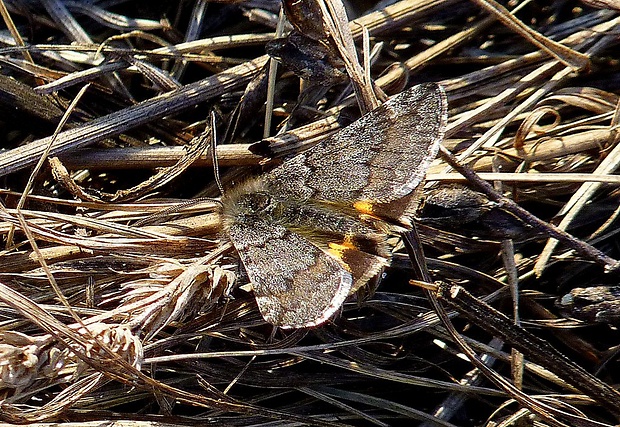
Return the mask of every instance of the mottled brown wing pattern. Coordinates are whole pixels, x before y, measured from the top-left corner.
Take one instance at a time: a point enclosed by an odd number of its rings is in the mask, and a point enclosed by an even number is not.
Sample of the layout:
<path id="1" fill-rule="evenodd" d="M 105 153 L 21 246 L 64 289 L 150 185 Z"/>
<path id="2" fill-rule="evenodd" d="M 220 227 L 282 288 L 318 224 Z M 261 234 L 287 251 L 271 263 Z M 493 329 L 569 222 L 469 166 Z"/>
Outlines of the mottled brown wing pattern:
<path id="1" fill-rule="evenodd" d="M 385 204 L 409 196 L 424 179 L 426 170 L 437 154 L 447 120 L 447 101 L 443 89 L 437 84 L 430 83 L 417 86 L 403 92 L 306 152 L 294 157 L 265 176 L 271 193 L 287 197 L 293 197 L 299 200 L 313 199 L 342 202 L 368 201 Z"/>
<path id="2" fill-rule="evenodd" d="M 262 315 L 269 323 L 285 328 L 298 328 L 315 326 L 324 322 L 339 309 L 348 295 L 352 285 L 352 276 L 335 257 L 331 256 L 304 238 L 280 225 L 254 218 L 243 223 L 232 224 L 229 230 L 229 236 L 239 254 L 252 284 L 255 297 Z"/>

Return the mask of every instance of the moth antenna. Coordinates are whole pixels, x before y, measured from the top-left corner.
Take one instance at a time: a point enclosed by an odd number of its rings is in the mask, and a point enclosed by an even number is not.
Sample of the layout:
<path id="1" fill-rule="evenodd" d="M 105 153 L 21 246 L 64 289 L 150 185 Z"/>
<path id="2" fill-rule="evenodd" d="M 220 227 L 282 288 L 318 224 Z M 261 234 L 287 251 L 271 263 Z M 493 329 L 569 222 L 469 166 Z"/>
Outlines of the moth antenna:
<path id="1" fill-rule="evenodd" d="M 222 183 L 220 179 L 219 170 L 219 164 L 217 158 L 216 152 L 217 144 L 216 121 L 215 114 L 213 110 L 210 113 L 210 122 L 212 139 L 211 146 L 211 156 L 216 184 L 219 190 L 221 195 L 224 195 L 224 189 Z"/>
<path id="2" fill-rule="evenodd" d="M 139 227 L 148 225 L 165 218 L 169 215 L 179 212 L 183 209 L 197 205 L 206 202 L 211 202 L 222 206 L 222 202 L 218 199 L 202 197 L 189 200 L 181 203 L 175 204 L 167 208 L 155 213 L 135 222 L 133 225 Z"/>

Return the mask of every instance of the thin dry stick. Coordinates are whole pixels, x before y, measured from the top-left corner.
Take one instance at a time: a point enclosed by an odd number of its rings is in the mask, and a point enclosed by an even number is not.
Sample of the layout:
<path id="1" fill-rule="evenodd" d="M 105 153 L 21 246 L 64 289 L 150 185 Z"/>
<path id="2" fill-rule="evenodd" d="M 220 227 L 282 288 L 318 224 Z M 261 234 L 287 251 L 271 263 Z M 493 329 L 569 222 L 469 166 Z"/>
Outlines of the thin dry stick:
<path id="1" fill-rule="evenodd" d="M 21 36 L 14 23 L 8 10 L 7 10 L 3 0 L 0 3 L 0 13 L 6 25 L 15 41 L 16 45 L 21 46 L 26 46 Z M 29 51 L 23 49 L 22 53 L 23 57 L 30 63 L 34 64 L 34 61 Z"/>
<path id="2" fill-rule="evenodd" d="M 620 175 L 608 175 L 577 173 L 493 173 L 477 172 L 478 177 L 486 181 L 499 181 L 509 183 L 563 183 L 578 183 L 591 182 L 604 183 L 610 185 L 620 185 Z M 439 174 L 427 174 L 426 181 L 459 182 L 468 180 L 460 174 L 456 173 Z"/>
<path id="3" fill-rule="evenodd" d="M 520 311 L 519 313 L 520 301 L 519 284 L 517 268 L 515 261 L 514 245 L 512 239 L 506 239 L 501 241 L 501 254 L 504 267 L 506 274 L 506 279 L 510 289 L 513 308 L 513 321 L 516 326 L 520 326 Z M 522 389 L 524 368 L 523 363 L 523 354 L 514 348 L 511 348 L 511 370 L 514 384 L 517 389 Z M 503 194 L 503 183 L 500 181 L 493 181 L 494 188 L 499 194 Z M 494 172 L 498 171 L 494 164 Z"/>
<path id="4" fill-rule="evenodd" d="M 474 321 L 479 325 L 487 326 L 493 333 L 503 337 L 514 346 L 518 346 L 528 357 L 539 363 L 547 365 L 558 375 L 578 388 L 589 392 L 591 396 L 616 414 L 620 414 L 620 394 L 607 384 L 601 381 L 568 359 L 545 341 L 513 325 L 510 319 L 486 304 L 482 303 L 459 286 L 453 286 L 445 285 L 441 291 L 442 299 L 448 302 L 461 313 Z M 458 333 L 446 316 L 441 315 L 448 324 L 444 324 L 449 330 L 459 345 L 466 353 L 473 363 L 491 376 L 487 376 L 490 380 L 499 385 L 501 379 L 501 387 L 510 392 L 511 396 L 537 413 L 545 417 L 546 421 L 551 422 L 561 419 L 570 421 L 570 425 L 591 426 L 602 426 L 607 425 L 558 410 L 528 396 L 480 363 L 476 355 Z M 440 313 L 445 311 L 432 292 L 428 292 L 432 297 L 433 305 Z M 494 322 L 488 322 L 491 317 Z"/>
<path id="5" fill-rule="evenodd" d="M 350 26 L 354 38 L 357 39 L 361 34 L 363 26 L 373 35 L 402 27 L 409 23 L 417 16 L 432 14 L 433 10 L 442 10 L 455 4 L 460 2 L 460 0 L 417 0 L 413 1 L 409 0 L 402 0 L 384 8 L 363 16 L 354 21 L 357 25 Z"/>
<path id="6" fill-rule="evenodd" d="M 186 148 L 182 146 L 172 147 L 160 147 L 132 147 L 97 149 L 90 148 L 73 150 L 59 156 L 65 166 L 69 169 L 92 169 L 96 170 L 115 169 L 149 169 L 173 165 L 186 154 Z M 230 144 L 218 146 L 216 154 L 219 166 L 257 166 L 266 158 L 251 151 L 253 144 Z M 213 166 L 210 154 L 204 153 L 191 166 L 196 167 Z"/>
<path id="7" fill-rule="evenodd" d="M 151 391 L 156 390 L 191 405 L 209 408 L 215 408 L 232 412 L 261 416 L 276 419 L 292 420 L 318 426 L 327 427 L 335 425 L 345 426 L 338 423 L 326 422 L 316 418 L 303 417 L 278 411 L 240 403 L 225 395 L 218 393 L 217 398 L 194 394 L 169 386 L 155 380 L 132 367 L 122 359 L 114 361 L 120 364 L 118 368 L 111 364 L 107 364 L 105 360 L 101 362 L 80 352 L 75 352 L 78 357 L 93 368 L 101 371 L 108 377 L 134 387 L 139 387 Z M 20 313 L 64 343 L 70 349 L 70 342 L 78 343 L 84 348 L 88 348 L 89 341 L 47 313 L 32 301 L 0 282 L 0 299 L 19 311 Z M 67 341 L 65 337 L 71 337 Z"/>
<path id="8" fill-rule="evenodd" d="M 611 135 L 608 127 L 604 129 L 596 129 L 579 132 L 578 129 L 573 129 L 573 133 L 563 136 L 551 136 L 545 139 L 542 144 L 538 141 L 529 143 L 516 148 L 502 149 L 501 153 L 505 163 L 510 163 L 508 159 L 516 159 L 511 163 L 517 164 L 522 161 L 529 163 L 540 162 L 577 153 L 582 153 L 592 150 L 598 150 L 607 144 Z M 478 171 L 491 170 L 492 162 L 488 155 L 478 160 L 473 160 L 473 168 Z M 497 159 L 498 163 L 503 159 Z"/>
<path id="9" fill-rule="evenodd" d="M 620 267 L 620 262 L 608 256 L 599 250 L 550 224 L 543 221 L 521 207 L 513 201 L 496 192 L 492 186 L 487 182 L 479 178 L 470 168 L 460 164 L 457 158 L 444 147 L 440 145 L 440 152 L 444 160 L 453 168 L 467 178 L 469 182 L 473 184 L 492 200 L 501 204 L 504 208 L 517 216 L 527 223 L 547 234 L 561 241 L 586 258 L 594 261 L 604 266 L 606 271 L 613 271 Z"/>
<path id="10" fill-rule="evenodd" d="M 519 93 L 532 86 L 536 81 L 548 78 L 563 67 L 558 61 L 551 61 L 544 64 L 520 79 L 519 82 L 513 84 L 509 87 L 483 104 L 471 111 L 460 119 L 450 123 L 445 135 L 450 136 L 475 123 L 477 119 L 501 105 L 503 105 L 515 98 Z M 459 154 L 459 158 L 467 158 L 470 154 L 479 149 L 482 143 L 476 143 L 463 152 Z"/>
<path id="11" fill-rule="evenodd" d="M 475 123 L 475 119 L 480 117 L 485 113 L 513 99 L 521 92 L 531 87 L 537 80 L 548 79 L 547 83 L 532 94 L 507 116 L 487 132 L 466 150 L 458 155 L 458 159 L 465 159 L 491 139 L 498 138 L 496 134 L 520 112 L 532 105 L 546 93 L 550 91 L 574 71 L 569 67 L 565 68 L 559 61 L 549 61 L 520 79 L 518 84 L 514 84 L 497 95 L 458 120 L 450 124 L 445 134 L 449 136 Z M 605 34 L 617 26 L 620 22 L 620 17 L 596 26 L 591 29 L 596 34 L 603 34 L 598 42 L 593 44 L 588 51 L 588 55 L 593 56 L 612 41 L 611 37 Z M 567 39 L 577 38 L 583 42 L 591 43 L 592 33 L 586 35 L 585 30 L 574 34 Z"/>
<path id="12" fill-rule="evenodd" d="M 562 210 L 558 215 L 566 214 L 557 227 L 560 230 L 565 230 L 573 221 L 585 206 L 585 204 L 600 187 L 603 183 L 595 182 L 590 182 L 582 185 L 579 189 L 570 199 Z M 615 171 L 620 165 L 620 145 L 616 145 L 612 151 L 598 166 L 593 173 L 596 174 L 610 174 Z M 547 243 L 540 255 L 534 267 L 535 272 L 539 277 L 544 270 L 553 252 L 559 241 L 551 238 Z"/>
<path id="13" fill-rule="evenodd" d="M 268 59 L 266 55 L 229 69 L 222 73 L 183 87 L 175 91 L 159 96 L 123 110 L 96 119 L 80 127 L 63 132 L 59 135 L 50 155 L 57 155 L 62 152 L 85 146 L 119 134 L 163 116 L 175 114 L 196 104 L 220 95 L 245 84 L 262 68 Z M 367 28 L 371 34 L 404 23 L 417 13 L 427 12 L 434 8 L 454 3 L 458 0 L 447 0 L 440 2 L 433 0 L 425 0 L 414 4 L 407 1 L 402 1 L 377 12 L 363 17 L 350 24 L 354 37 L 359 38 L 362 32 L 360 25 Z M 49 137 L 34 141 L 19 148 L 0 153 L 0 177 L 34 164 L 49 141 Z"/>
<path id="14" fill-rule="evenodd" d="M 348 75 L 353 86 L 362 114 L 370 111 L 377 107 L 379 103 L 373 91 L 372 86 L 367 85 L 364 78 L 364 71 L 359 62 L 353 41 L 353 37 L 350 29 L 350 25 L 347 25 L 346 13 L 341 0 L 321 0 L 317 2 L 322 12 L 322 16 L 325 26 L 330 33 L 327 35 L 332 37 L 343 61 Z"/>
<path id="15" fill-rule="evenodd" d="M 81 322 L 80 316 L 72 310 L 71 305 L 64 295 L 62 291 L 39 249 L 36 238 L 32 232 L 29 225 L 22 212 L 23 207 L 31 190 L 34 183 L 35 179 L 46 161 L 55 138 L 68 120 L 70 115 L 74 110 L 77 104 L 91 84 L 86 84 L 78 93 L 63 116 L 54 134 L 51 138 L 49 143 L 30 176 L 23 193 L 16 208 L 16 216 L 19 221 L 20 225 L 35 253 L 38 261 L 43 269 L 49 282 L 60 301 L 69 311 L 76 322 Z M 7 238 L 7 243 L 12 241 L 13 231 L 13 227 Z"/>
<path id="16" fill-rule="evenodd" d="M 178 113 L 199 103 L 220 95 L 243 85 L 264 66 L 269 57 L 265 55 L 219 74 L 185 86 L 177 90 L 161 95 L 125 109 L 93 120 L 80 126 L 60 133 L 55 140 L 49 154 L 56 155 L 65 151 L 85 146 L 122 133 L 128 130 L 162 117 Z M 0 177 L 32 165 L 40 158 L 52 137 L 41 138 L 23 146 L 0 153 Z"/>
<path id="17" fill-rule="evenodd" d="M 414 268 L 429 287 L 423 287 L 425 293 L 439 319 L 452 338 L 466 355 L 471 362 L 475 366 L 492 382 L 498 387 L 506 392 L 517 401 L 545 419 L 550 424 L 557 427 L 568 427 L 560 420 L 565 419 L 577 422 L 587 421 L 580 417 L 556 409 L 524 393 L 493 370 L 484 363 L 455 328 L 452 323 L 448 314 L 445 309 L 439 302 L 435 292 L 429 288 L 437 285 L 430 285 L 432 281 L 421 252 L 415 249 L 419 239 L 418 232 L 414 229 L 402 234 L 406 249 Z M 490 315 L 487 311 L 486 316 L 479 324 L 487 326 Z M 599 423 L 583 424 L 579 423 L 574 425 L 597 425 L 602 427 Z M 449 293 L 442 299 L 448 299 L 448 295 L 453 296 L 453 293 Z M 465 292 L 461 287 L 456 287 L 460 291 Z M 473 304 L 472 309 L 478 306 Z M 450 297 L 449 302 L 454 299 Z M 462 307 L 454 305 L 459 309 Z M 483 307 L 490 307 L 483 304 Z M 439 290 L 440 294 L 445 294 Z"/>
<path id="18" fill-rule="evenodd" d="M 63 133 L 59 135 L 57 145 L 50 154 L 57 155 L 63 152 L 86 146 L 106 138 L 114 136 L 166 114 L 173 114 L 204 100 L 217 96 L 245 83 L 259 70 L 267 57 L 263 56 L 252 61 L 230 69 L 223 73 L 184 87 L 176 91 L 149 100 L 135 106 L 94 120 L 83 127 L 78 127 L 75 134 Z M 417 14 L 426 13 L 440 6 L 448 6 L 458 0 L 446 0 L 442 2 L 431 0 L 425 0 L 413 4 L 406 1 L 399 2 L 384 9 L 362 17 L 350 23 L 354 38 L 360 38 L 364 27 L 372 34 L 403 24 Z M 0 154 L 0 176 L 10 173 L 31 165 L 40 154 L 39 146 L 45 144 L 46 139 L 35 141 L 23 147 Z M 200 45 L 199 41 L 176 46 L 172 48 L 163 47 L 153 52 L 174 52 L 177 48 L 182 52 L 200 47 L 207 48 L 216 48 L 226 41 L 224 37 L 204 46 Z M 89 164 L 77 164 L 68 159 L 62 158 L 68 167 L 96 167 L 114 158 L 113 153 L 106 150 L 103 154 L 93 154 L 97 157 Z M 142 149 L 127 148 L 127 153 L 139 154 L 141 161 L 133 165 L 137 167 L 152 167 L 162 165 L 162 160 L 148 161 L 151 148 L 143 153 L 139 153 Z M 114 70 L 121 69 L 127 66 L 115 63 L 100 66 L 115 66 Z M 154 157 L 159 153 L 166 157 L 166 147 L 152 153 Z M 125 158 L 115 163 L 117 166 L 127 164 Z M 237 75 L 238 80 L 229 81 L 229 76 Z M 247 158 L 258 159 L 247 151 Z M 309 127 L 322 128 L 318 123 Z M 334 125 L 334 118 L 326 119 Z M 288 138 L 285 134 L 275 139 Z M 80 156 L 68 155 L 77 160 Z M 229 149 L 238 150 L 237 146 Z M 221 151 L 228 150 L 222 146 Z M 332 125 L 331 130 L 338 127 Z M 301 129 L 292 132 L 298 133 Z M 54 81 L 51 85 L 59 83 Z"/>
<path id="19" fill-rule="evenodd" d="M 491 147 L 499 138 L 502 132 L 510 122 L 514 120 L 517 116 L 531 107 L 554 88 L 560 84 L 571 75 L 572 71 L 570 68 L 564 68 L 556 73 L 542 86 L 538 88 L 525 100 L 512 110 L 495 125 L 491 128 L 466 150 L 459 155 L 459 159 L 464 160 L 476 150 L 482 147 Z M 559 62 L 547 64 L 550 71 L 555 69 L 559 66 Z M 525 84 L 522 88 L 527 87 L 528 77 L 526 77 L 521 80 Z M 530 74 L 539 75 L 540 68 Z"/>
<path id="20" fill-rule="evenodd" d="M 134 55 L 138 57 L 159 57 L 179 59 L 186 58 L 193 52 L 200 52 L 204 50 L 215 50 L 228 48 L 232 45 L 239 47 L 261 45 L 273 39 L 273 34 L 264 34 L 236 35 L 214 37 L 158 48 L 148 51 L 138 51 L 134 50 L 126 51 L 126 55 Z M 90 81 L 115 71 L 119 71 L 127 68 L 132 64 L 120 59 L 118 61 L 105 63 L 100 65 L 66 75 L 44 85 L 36 87 L 35 91 L 41 94 L 52 93 L 83 82 Z M 205 59 L 212 59 L 212 56 L 194 55 L 191 60 L 198 61 Z M 28 48 L 35 51 L 45 51 L 45 45 L 35 45 Z M 113 49 L 100 46 L 99 49 L 107 53 L 119 52 L 118 48 Z M 58 46 L 47 46 L 48 51 Z"/>
<path id="21" fill-rule="evenodd" d="M 206 151 L 213 138 L 212 127 L 208 127 L 193 140 L 188 149 L 180 159 L 172 166 L 165 168 L 160 168 L 154 175 L 134 186 L 128 189 L 118 190 L 113 194 L 101 191 L 96 194 L 92 194 L 80 187 L 71 177 L 65 166 L 61 162 L 57 157 L 50 158 L 50 164 L 54 178 L 68 190 L 77 198 L 94 202 L 101 202 L 105 201 L 112 202 L 135 200 L 149 192 L 153 192 L 154 190 L 163 186 L 179 176 Z"/>
<path id="22" fill-rule="evenodd" d="M 501 22 L 511 29 L 524 37 L 533 44 L 544 50 L 575 71 L 578 71 L 589 67 L 590 60 L 588 56 L 578 52 L 560 43 L 554 41 L 544 36 L 528 27 L 521 21 L 515 18 L 505 7 L 493 0 L 474 0 L 474 2 L 497 17 Z"/>
<path id="23" fill-rule="evenodd" d="M 498 139 L 502 130 L 519 114 L 525 111 L 533 105 L 547 93 L 557 86 L 567 78 L 571 77 L 573 70 L 570 68 L 559 69 L 542 87 L 536 89 L 527 99 L 522 102 L 490 129 L 465 151 L 458 156 L 459 159 L 465 159 L 476 150 L 484 146 L 492 146 L 494 141 Z M 522 84 L 520 88 L 526 88 L 531 79 L 541 76 L 541 71 L 547 67 L 549 71 L 558 69 L 558 63 L 551 62 L 537 69 L 530 73 L 525 77 L 521 79 Z M 605 35 L 588 50 L 588 55 L 593 56 L 613 40 L 609 36 Z M 607 22 L 596 27 L 602 31 L 607 31 L 614 27 L 620 23 L 620 19 L 617 19 L 612 22 Z M 498 100 L 506 96 L 517 95 L 512 91 L 516 88 L 512 87 L 493 99 Z M 463 118 L 458 125 L 454 123 L 447 132 L 453 131 L 453 129 L 460 127 L 465 120 Z M 487 110 L 489 105 L 485 104 L 475 110 L 478 117 L 479 110 Z"/>
<path id="24" fill-rule="evenodd" d="M 271 134 L 271 128 L 273 111 L 278 63 L 274 58 L 270 58 L 269 63 L 268 83 L 267 90 L 267 96 L 265 108 L 265 114 L 263 134 L 263 138 L 268 138 Z M 282 37 L 284 31 L 285 17 L 283 9 L 280 8 L 279 16 L 275 34 L 276 38 Z"/>
<path id="25" fill-rule="evenodd" d="M 475 23 L 470 27 L 436 43 L 424 51 L 413 56 L 404 63 L 405 67 L 411 72 L 422 66 L 432 59 L 467 42 L 471 38 L 478 34 L 491 25 L 497 20 L 494 14 L 479 22 Z M 382 76 L 377 79 L 377 84 L 384 86 L 396 79 L 401 74 L 395 71 Z M 528 2 L 523 2 L 511 12 L 514 13 Z M 502 71 L 498 70 L 493 75 L 501 75 Z M 536 56 L 541 57 L 537 52 Z"/>

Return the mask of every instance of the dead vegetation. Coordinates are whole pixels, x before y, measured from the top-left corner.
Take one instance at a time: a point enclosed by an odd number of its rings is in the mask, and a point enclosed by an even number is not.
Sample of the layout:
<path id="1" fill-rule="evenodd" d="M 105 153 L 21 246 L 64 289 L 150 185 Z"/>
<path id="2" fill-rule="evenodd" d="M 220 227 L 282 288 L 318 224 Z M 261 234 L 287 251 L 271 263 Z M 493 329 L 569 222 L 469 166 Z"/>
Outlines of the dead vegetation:
<path id="1" fill-rule="evenodd" d="M 5 247 L 0 256 L 0 421 L 23 424 L 98 425 L 102 422 L 137 425 L 412 425 L 500 425 L 601 426 L 617 424 L 620 413 L 617 324 L 619 320 L 617 223 L 620 179 L 614 174 L 620 159 L 617 130 L 620 81 L 617 3 L 604 1 L 508 2 L 450 0 L 348 3 L 350 36 L 357 40 L 358 63 L 342 21 L 333 20 L 332 38 L 324 58 L 313 58 L 333 74 L 310 74 L 305 82 L 267 57 L 264 45 L 291 27 L 278 19 L 280 1 L 125 2 L 4 1 L 0 4 L 7 30 L 0 33 L 1 189 L 0 226 Z M 232 246 L 221 238 L 211 144 L 214 112 L 219 170 L 224 189 L 304 149 L 359 116 L 360 109 L 371 110 L 382 98 L 424 81 L 440 82 L 449 97 L 449 121 L 443 154 L 430 168 L 418 230 L 407 250 L 399 243 L 390 269 L 374 294 L 345 304 L 341 315 L 321 327 L 308 330 L 275 330 L 261 318 L 242 271 Z M 295 18 L 310 34 L 317 26 L 304 14 Z M 428 268 L 421 262 L 418 242 L 422 242 Z"/>

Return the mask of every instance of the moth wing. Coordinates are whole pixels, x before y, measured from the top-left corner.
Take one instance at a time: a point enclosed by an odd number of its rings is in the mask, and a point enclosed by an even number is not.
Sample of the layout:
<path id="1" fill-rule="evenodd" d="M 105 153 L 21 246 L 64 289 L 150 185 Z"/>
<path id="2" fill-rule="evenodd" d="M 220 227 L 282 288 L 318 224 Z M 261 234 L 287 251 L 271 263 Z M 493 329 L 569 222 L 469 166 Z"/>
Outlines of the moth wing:
<path id="1" fill-rule="evenodd" d="M 315 326 L 324 322 L 341 307 L 348 295 L 352 285 L 352 275 L 343 267 L 339 261 L 301 236 L 281 226 L 259 219 L 254 219 L 248 223 L 231 225 L 229 235 L 246 269 L 249 278 L 252 283 L 257 304 L 264 319 L 270 323 L 283 328 L 298 328 Z"/>
<path id="2" fill-rule="evenodd" d="M 437 154 L 447 122 L 447 99 L 443 88 L 433 82 L 413 87 L 393 97 L 385 103 L 304 153 L 295 156 L 266 175 L 270 191 L 283 197 L 294 197 L 300 200 L 315 199 L 338 202 L 366 201 L 385 204 L 410 196 L 423 180 L 427 169 Z M 397 209 L 393 218 L 398 220 L 406 209 Z"/>

